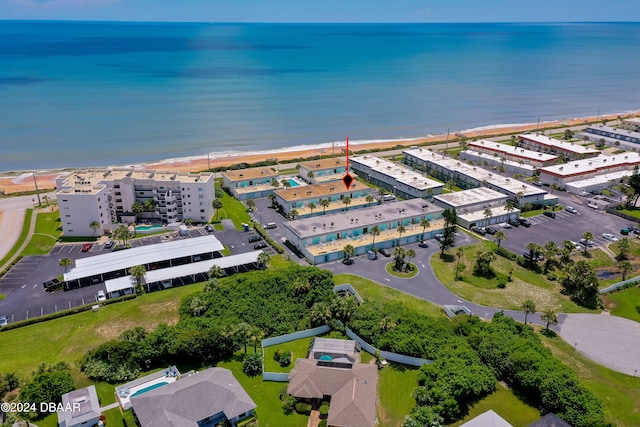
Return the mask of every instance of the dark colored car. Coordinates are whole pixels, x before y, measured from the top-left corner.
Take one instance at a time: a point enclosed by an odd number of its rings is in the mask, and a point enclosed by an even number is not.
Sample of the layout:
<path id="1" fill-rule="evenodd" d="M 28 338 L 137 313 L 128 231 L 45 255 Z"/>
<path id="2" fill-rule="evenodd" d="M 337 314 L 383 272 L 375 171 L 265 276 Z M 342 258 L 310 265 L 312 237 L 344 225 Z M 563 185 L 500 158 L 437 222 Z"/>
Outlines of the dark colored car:
<path id="1" fill-rule="evenodd" d="M 627 235 L 633 231 L 628 228 L 624 228 L 620 230 L 620 234 L 625 235 Z"/>
<path id="2" fill-rule="evenodd" d="M 518 220 L 520 224 L 526 227 L 530 227 L 532 224 L 533 223 L 529 220 L 525 218 L 519 218 Z"/>
<path id="3" fill-rule="evenodd" d="M 556 217 L 556 216 L 555 212 L 551 211 L 546 211 L 542 214 L 550 218 L 555 219 Z"/>
<path id="4" fill-rule="evenodd" d="M 256 250 L 266 248 L 268 246 L 266 242 L 261 242 L 256 244 L 255 243 L 254 248 Z"/>
<path id="5" fill-rule="evenodd" d="M 483 236 L 486 235 L 486 231 L 484 227 L 480 227 L 474 226 L 475 227 L 471 227 L 471 231 L 472 231 L 478 234 Z"/>
<path id="6" fill-rule="evenodd" d="M 427 243 L 423 241 L 421 242 L 420 242 L 418 246 L 422 248 L 427 248 L 429 247 Z"/>
<path id="7" fill-rule="evenodd" d="M 354 263 L 354 260 L 351 258 L 343 258 L 341 262 L 346 265 L 350 265 Z"/>
<path id="8" fill-rule="evenodd" d="M 516 219 L 510 219 L 506 222 L 510 225 L 514 227 L 518 227 L 520 224 L 518 220 Z"/>
<path id="9" fill-rule="evenodd" d="M 378 253 L 386 257 L 390 257 L 391 256 L 391 252 L 387 249 L 381 248 L 383 249 L 378 249 Z"/>
<path id="10" fill-rule="evenodd" d="M 207 225 L 204 227 L 207 232 L 212 233 L 214 230 L 213 226 L 209 225 Z"/>
<path id="11" fill-rule="evenodd" d="M 54 279 L 43 282 L 43 285 L 45 289 L 47 289 L 56 285 L 60 283 L 60 280 L 56 278 L 54 278 Z"/>
<path id="12" fill-rule="evenodd" d="M 485 230 L 488 234 L 492 235 L 496 234 L 498 230 L 496 228 L 492 227 L 486 227 Z"/>
<path id="13" fill-rule="evenodd" d="M 523 254 L 523 258 L 527 260 L 532 260 L 536 262 L 539 262 L 544 261 L 544 257 L 542 254 L 538 253 L 534 253 L 533 258 L 532 257 L 530 252 L 526 252 L 524 253 Z"/>
<path id="14" fill-rule="evenodd" d="M 249 237 L 249 243 L 257 242 L 262 240 L 262 237 L 258 235 L 253 235 Z"/>

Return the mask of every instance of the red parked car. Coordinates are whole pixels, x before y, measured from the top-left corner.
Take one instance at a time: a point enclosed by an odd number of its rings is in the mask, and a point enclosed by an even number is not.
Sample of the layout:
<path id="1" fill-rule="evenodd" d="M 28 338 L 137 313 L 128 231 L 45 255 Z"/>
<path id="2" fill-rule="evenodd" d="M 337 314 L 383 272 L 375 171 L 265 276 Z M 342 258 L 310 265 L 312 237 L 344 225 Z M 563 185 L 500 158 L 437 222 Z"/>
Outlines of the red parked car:
<path id="1" fill-rule="evenodd" d="M 91 243 L 87 243 L 83 245 L 81 251 L 83 252 L 87 252 L 91 249 L 93 245 Z"/>

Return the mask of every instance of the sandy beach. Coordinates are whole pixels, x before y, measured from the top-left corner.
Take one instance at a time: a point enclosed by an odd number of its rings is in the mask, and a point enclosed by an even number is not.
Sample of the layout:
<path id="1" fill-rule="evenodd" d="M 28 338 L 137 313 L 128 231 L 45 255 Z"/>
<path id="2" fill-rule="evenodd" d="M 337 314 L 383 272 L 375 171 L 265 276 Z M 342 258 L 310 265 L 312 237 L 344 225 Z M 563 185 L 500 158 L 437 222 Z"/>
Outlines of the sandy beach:
<path id="1" fill-rule="evenodd" d="M 209 159 L 205 156 L 196 158 L 173 159 L 160 162 L 131 165 L 118 165 L 118 167 L 132 166 L 141 169 L 146 169 L 167 171 L 192 172 L 207 170 L 208 166 L 213 168 L 245 162 L 250 164 L 272 158 L 277 159 L 279 163 L 285 163 L 292 159 L 309 157 L 328 154 L 330 150 L 320 147 L 315 148 L 311 147 L 309 149 L 274 152 L 267 155 L 263 154 L 248 154 L 240 153 L 232 155 L 215 155 Z M 533 123 L 518 125 L 492 126 L 464 131 L 450 131 L 450 139 L 455 139 L 457 134 L 463 133 L 467 138 L 480 138 L 500 134 L 509 134 L 540 129 L 552 128 L 562 126 L 577 126 L 591 121 L 602 120 L 616 120 L 620 114 L 613 114 L 605 116 L 563 119 L 541 123 Z M 351 146 L 350 151 L 391 149 L 399 145 L 408 146 L 446 141 L 447 134 L 441 134 L 428 137 L 406 140 L 397 140 L 382 142 L 365 143 Z M 0 190 L 4 190 L 5 194 L 26 191 L 35 190 L 33 177 L 31 173 L 23 173 L 9 176 L 0 176 Z M 39 190 L 52 190 L 55 186 L 55 178 L 69 172 L 58 171 L 41 171 L 36 174 Z M 625 112 L 624 116 L 636 116 L 638 111 L 630 114 Z"/>

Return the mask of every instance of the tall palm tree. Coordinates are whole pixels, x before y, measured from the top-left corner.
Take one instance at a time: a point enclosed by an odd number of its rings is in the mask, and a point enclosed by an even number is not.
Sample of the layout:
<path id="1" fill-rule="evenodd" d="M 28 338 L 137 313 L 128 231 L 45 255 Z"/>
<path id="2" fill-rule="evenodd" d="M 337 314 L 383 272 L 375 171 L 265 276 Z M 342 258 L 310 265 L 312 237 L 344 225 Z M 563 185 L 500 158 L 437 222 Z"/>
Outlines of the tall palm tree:
<path id="1" fill-rule="evenodd" d="M 323 216 L 326 212 L 326 208 L 330 205 L 330 201 L 327 199 L 321 199 L 319 202 L 320 206 L 324 207 L 323 208 Z"/>
<path id="2" fill-rule="evenodd" d="M 365 197 L 365 199 L 367 203 L 367 207 L 369 207 L 372 201 L 373 202 L 375 200 L 373 196 L 369 194 Z"/>
<path id="3" fill-rule="evenodd" d="M 68 268 L 68 267 L 72 265 L 72 260 L 69 258 L 63 258 L 59 260 L 59 265 L 63 271 L 63 274 L 67 272 Z"/>
<path id="4" fill-rule="evenodd" d="M 267 252 L 263 252 L 258 255 L 257 261 L 258 267 L 262 269 L 267 267 L 270 260 L 270 256 Z"/>
<path id="5" fill-rule="evenodd" d="M 289 216 L 290 216 L 292 220 L 295 220 L 295 217 L 298 216 L 299 212 L 295 209 L 293 209 L 289 212 Z"/>
<path id="6" fill-rule="evenodd" d="M 379 203 L 381 204 L 385 195 L 387 194 L 387 191 L 385 189 L 381 188 L 379 190 Z"/>
<path id="7" fill-rule="evenodd" d="M 342 199 L 342 202 L 345 206 L 346 210 L 348 210 L 348 207 L 351 202 L 351 201 L 350 197 L 347 196 Z"/>
<path id="8" fill-rule="evenodd" d="M 245 322 L 241 322 L 236 326 L 235 333 L 235 337 L 240 344 L 240 345 L 244 347 L 244 353 L 247 354 L 247 345 L 251 338 L 252 334 L 252 328 L 249 324 Z"/>
<path id="9" fill-rule="evenodd" d="M 253 342 L 254 346 L 254 352 L 257 352 L 257 344 L 261 342 L 265 335 L 264 331 L 258 327 L 253 326 L 255 327 L 251 327 L 250 332 L 250 340 Z"/>
<path id="10" fill-rule="evenodd" d="M 215 198 L 211 203 L 213 208 L 215 209 L 215 216 L 214 216 L 217 220 L 218 214 L 218 212 L 223 206 L 222 200 L 218 199 L 220 198 Z"/>
<path id="11" fill-rule="evenodd" d="M 400 224 L 397 229 L 397 231 L 399 234 L 399 245 L 400 243 L 402 234 L 406 232 L 406 228 L 401 224 Z"/>
<path id="12" fill-rule="evenodd" d="M 346 244 L 343 249 L 345 256 L 346 259 L 349 259 L 355 252 L 355 248 L 350 244 Z"/>
<path id="13" fill-rule="evenodd" d="M 420 221 L 420 226 L 423 227 L 422 239 L 424 242 L 424 236 L 426 229 L 430 227 L 430 222 L 426 218 L 422 218 Z"/>
<path id="14" fill-rule="evenodd" d="M 142 265 L 135 265 L 137 266 L 132 266 L 130 269 L 130 273 L 136 280 L 136 292 L 139 296 L 142 292 L 142 280 L 144 277 L 146 273 L 146 268 Z"/>
<path id="15" fill-rule="evenodd" d="M 524 311 L 525 315 L 525 322 L 524 320 L 525 326 L 527 323 L 527 318 L 529 313 L 533 313 L 532 314 L 536 312 L 536 307 L 535 302 L 529 299 L 522 303 L 521 308 Z"/>
<path id="16" fill-rule="evenodd" d="M 456 250 L 455 254 L 457 258 L 457 262 L 456 267 L 454 274 L 455 280 L 458 280 L 459 276 L 459 267 L 461 258 L 464 254 L 464 251 L 462 247 L 458 247 Z"/>
<path id="17" fill-rule="evenodd" d="M 213 265 L 209 270 L 207 275 L 211 278 L 220 278 L 224 276 L 225 274 L 224 269 L 218 265 Z"/>
<path id="18" fill-rule="evenodd" d="M 246 202 L 247 206 L 251 212 L 253 210 L 255 206 L 255 200 L 253 199 L 248 199 Z"/>
<path id="19" fill-rule="evenodd" d="M 275 188 L 278 188 L 279 187 L 279 183 L 277 179 L 275 178 L 274 177 L 271 181 L 271 186 Z"/>
<path id="20" fill-rule="evenodd" d="M 307 176 L 308 177 L 310 181 L 314 178 L 315 175 L 314 175 L 313 171 L 310 171 Z"/>
<path id="21" fill-rule="evenodd" d="M 407 249 L 406 255 L 408 258 L 407 264 L 406 265 L 409 270 L 411 268 L 410 264 L 412 259 L 416 256 L 416 253 L 414 249 L 409 249 L 408 251 Z"/>
<path id="22" fill-rule="evenodd" d="M 593 240 L 594 237 L 592 232 L 588 231 L 587 231 L 583 233 L 582 238 L 586 240 L 586 241 Z M 584 244 L 584 247 L 583 249 L 585 256 L 587 253 L 588 244 Z"/>
<path id="23" fill-rule="evenodd" d="M 483 216 L 488 220 L 493 216 L 492 210 L 491 209 L 487 207 L 488 208 L 485 208 L 483 212 Z"/>
<path id="24" fill-rule="evenodd" d="M 375 238 L 380 234 L 380 230 L 378 225 L 374 225 L 369 231 L 372 236 L 372 249 L 374 248 L 375 242 Z"/>
<path id="25" fill-rule="evenodd" d="M 92 230 L 92 235 L 95 235 L 95 233 L 100 227 L 100 223 L 97 221 L 91 221 L 89 225 L 89 226 Z"/>
<path id="26" fill-rule="evenodd" d="M 541 315 L 541 319 L 546 322 L 546 330 L 549 330 L 549 326 L 550 324 L 555 325 L 558 323 L 558 319 L 556 313 L 552 307 L 547 307 L 549 308 L 545 309 Z"/>
<path id="27" fill-rule="evenodd" d="M 516 194 L 516 195 L 518 203 L 518 207 L 519 206 L 521 205 L 521 201 L 524 196 L 524 193 L 521 191 Z"/>
<path id="28" fill-rule="evenodd" d="M 317 207 L 315 203 L 313 202 L 309 202 L 308 205 L 307 205 L 310 210 L 311 215 L 313 214 L 313 210 Z"/>
<path id="29" fill-rule="evenodd" d="M 281 182 L 284 188 L 286 189 L 291 187 L 291 183 L 286 179 L 282 179 Z"/>
<path id="30" fill-rule="evenodd" d="M 507 240 L 507 234 L 500 230 L 495 233 L 494 237 L 497 241 L 498 243 L 498 247 L 500 247 L 501 241 Z"/>

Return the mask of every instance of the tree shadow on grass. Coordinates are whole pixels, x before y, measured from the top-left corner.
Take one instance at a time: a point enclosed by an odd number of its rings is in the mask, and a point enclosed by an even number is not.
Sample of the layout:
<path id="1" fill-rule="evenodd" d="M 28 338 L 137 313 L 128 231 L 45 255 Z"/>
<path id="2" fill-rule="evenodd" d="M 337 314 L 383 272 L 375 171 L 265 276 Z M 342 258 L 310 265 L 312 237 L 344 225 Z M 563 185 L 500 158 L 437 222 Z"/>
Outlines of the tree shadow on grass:
<path id="1" fill-rule="evenodd" d="M 444 261 L 445 262 L 450 263 L 455 261 L 456 257 L 452 254 L 445 253 L 440 255 L 440 259 Z"/>

